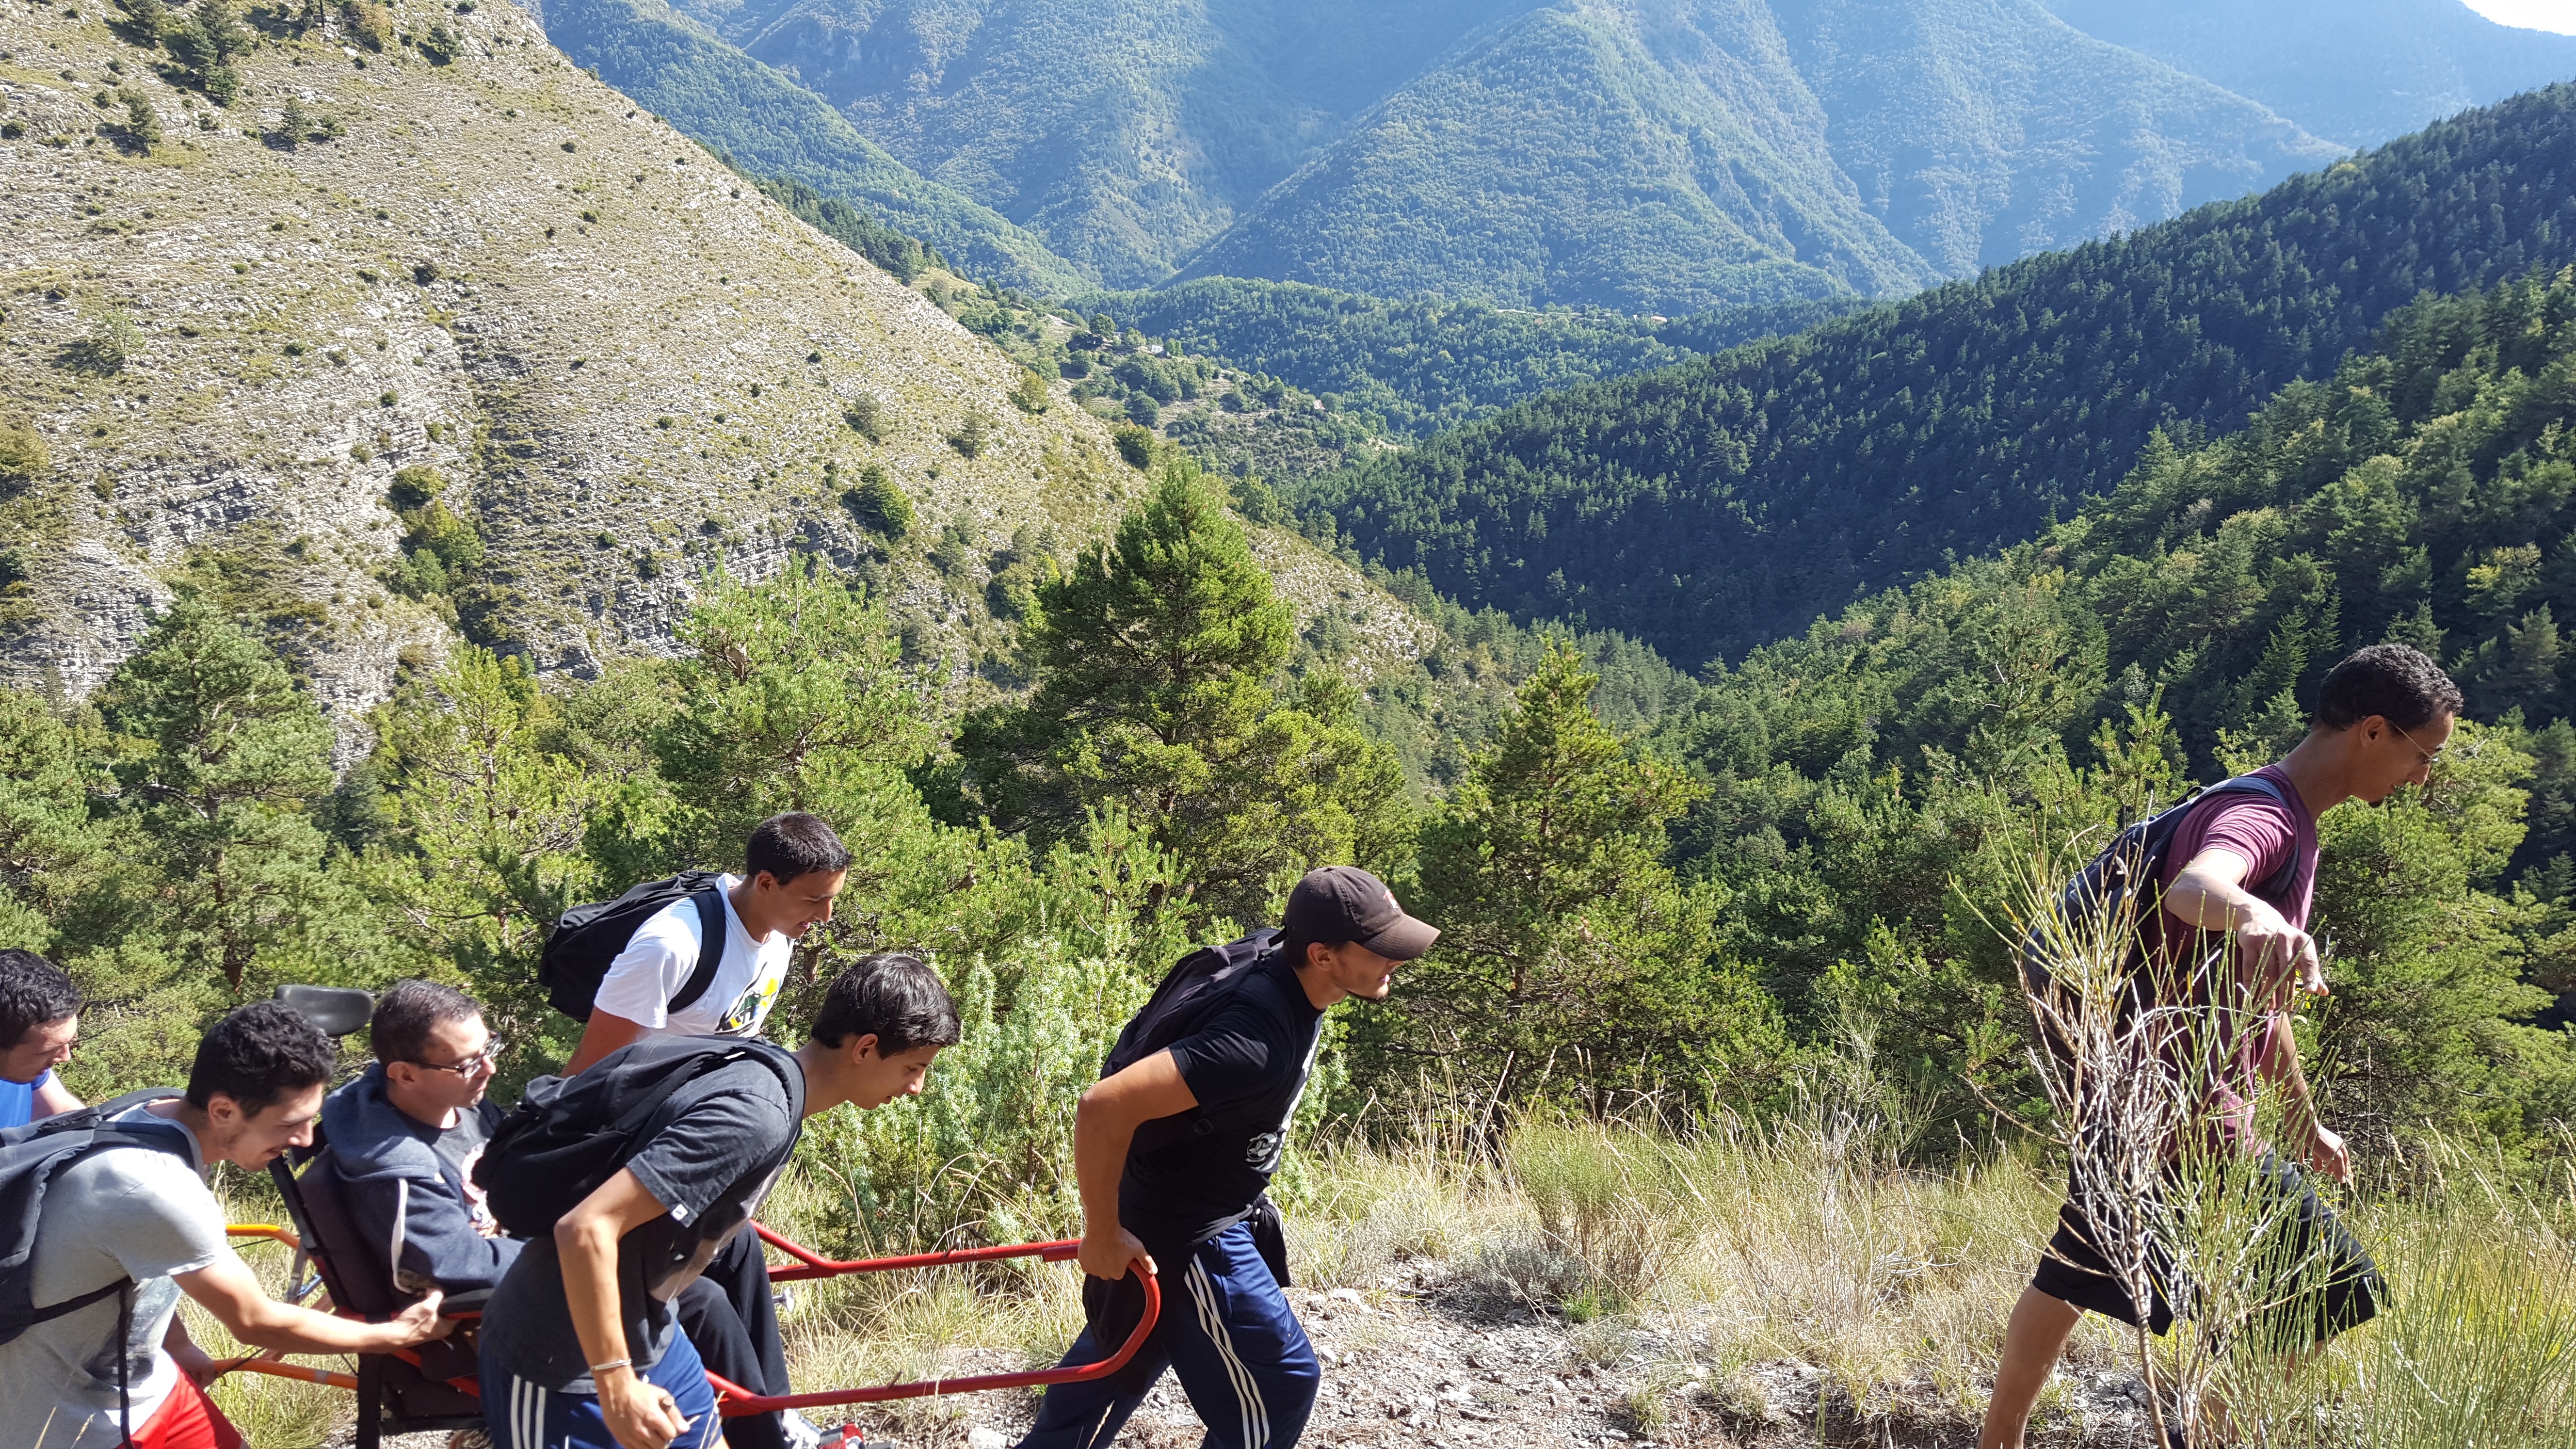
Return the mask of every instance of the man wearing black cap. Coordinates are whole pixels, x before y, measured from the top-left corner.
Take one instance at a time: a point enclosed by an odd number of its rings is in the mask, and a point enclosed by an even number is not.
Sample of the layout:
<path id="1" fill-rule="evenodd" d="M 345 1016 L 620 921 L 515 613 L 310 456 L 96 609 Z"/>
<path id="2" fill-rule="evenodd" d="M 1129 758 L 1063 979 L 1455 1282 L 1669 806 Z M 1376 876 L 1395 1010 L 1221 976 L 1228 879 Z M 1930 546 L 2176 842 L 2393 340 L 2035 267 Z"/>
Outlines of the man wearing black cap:
<path id="1" fill-rule="evenodd" d="M 1172 1367 L 1208 1430 L 1207 1449 L 1286 1449 L 1301 1434 L 1321 1377 L 1316 1357 L 1282 1292 L 1285 1251 L 1266 1189 L 1315 1058 L 1324 1010 L 1347 997 L 1384 1000 L 1397 966 L 1426 952 L 1440 932 L 1405 914 L 1382 881 L 1352 866 L 1309 872 L 1290 895 L 1282 930 L 1186 958 L 1123 1037 L 1111 1063 L 1130 1058 L 1084 1095 L 1077 1120 L 1075 1157 L 1086 1225 L 1080 1255 L 1091 1322 L 1062 1362 L 1093 1363 L 1112 1354 L 1132 1330 L 1142 1297 L 1121 1287 L 1134 1263 L 1160 1274 L 1164 1305 L 1154 1334 L 1127 1368 L 1108 1379 L 1049 1387 L 1021 1449 L 1104 1449 L 1166 1366 Z"/>

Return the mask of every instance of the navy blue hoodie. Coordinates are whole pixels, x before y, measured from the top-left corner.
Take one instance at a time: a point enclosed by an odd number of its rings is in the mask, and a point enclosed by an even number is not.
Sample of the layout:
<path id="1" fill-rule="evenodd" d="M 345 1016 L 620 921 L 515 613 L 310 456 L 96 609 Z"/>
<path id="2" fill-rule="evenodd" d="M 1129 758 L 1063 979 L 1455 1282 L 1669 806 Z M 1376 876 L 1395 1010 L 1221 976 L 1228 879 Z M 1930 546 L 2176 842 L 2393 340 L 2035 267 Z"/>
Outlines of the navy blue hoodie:
<path id="1" fill-rule="evenodd" d="M 323 1135 L 343 1181 L 348 1212 L 364 1240 L 393 1247 L 396 1284 L 408 1292 L 424 1291 L 434 1283 L 451 1297 L 495 1288 L 522 1246 L 517 1240 L 478 1232 L 465 1181 L 433 1147 L 441 1132 L 404 1114 L 387 1098 L 383 1064 L 377 1063 L 327 1097 L 320 1118 Z M 476 1106 L 487 1132 L 501 1120 L 500 1108 L 486 1100 Z"/>

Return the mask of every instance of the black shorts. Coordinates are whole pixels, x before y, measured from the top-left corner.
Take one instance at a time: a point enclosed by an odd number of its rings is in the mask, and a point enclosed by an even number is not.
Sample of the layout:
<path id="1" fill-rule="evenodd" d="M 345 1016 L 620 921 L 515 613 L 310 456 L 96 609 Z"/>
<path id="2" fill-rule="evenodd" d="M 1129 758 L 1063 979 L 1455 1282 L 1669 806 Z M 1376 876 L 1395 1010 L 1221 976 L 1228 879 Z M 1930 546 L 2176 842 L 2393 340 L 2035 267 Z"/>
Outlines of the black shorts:
<path id="1" fill-rule="evenodd" d="M 2262 1189 L 2271 1203 L 2290 1206 L 2278 1255 L 2283 1263 L 2319 1263 L 2323 1270 L 2309 1285 L 2267 1313 L 2265 1328 L 2287 1347 L 2319 1343 L 2372 1319 L 2387 1287 L 2366 1249 L 2320 1200 L 2301 1169 L 2266 1150 L 2256 1164 Z M 2081 1192 L 2070 1183 L 2069 1199 L 2061 1206 L 2058 1226 L 2030 1285 L 2069 1305 L 2134 1325 L 2140 1322 L 2137 1305 L 2096 1244 Z M 2153 1294 L 2145 1326 L 2158 1335 L 2166 1334 L 2178 1313 L 2174 1299 L 2183 1299 L 2182 1316 L 2189 1316 L 2190 1284 L 2178 1282 L 2168 1263 L 2150 1263 Z"/>

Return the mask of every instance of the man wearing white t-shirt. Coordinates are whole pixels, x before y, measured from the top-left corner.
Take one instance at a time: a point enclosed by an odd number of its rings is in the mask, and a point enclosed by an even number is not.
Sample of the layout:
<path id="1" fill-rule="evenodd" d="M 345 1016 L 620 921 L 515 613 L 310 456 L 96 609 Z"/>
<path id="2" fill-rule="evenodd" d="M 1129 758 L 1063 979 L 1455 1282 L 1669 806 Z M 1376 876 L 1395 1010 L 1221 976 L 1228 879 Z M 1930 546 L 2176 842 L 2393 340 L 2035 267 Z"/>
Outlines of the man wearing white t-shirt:
<path id="1" fill-rule="evenodd" d="M 167 1139 L 169 1150 L 140 1146 L 96 1147 L 57 1171 L 44 1192 L 29 1264 L 31 1300 L 42 1306 L 88 1301 L 32 1325 L 0 1348 L 0 1444 L 12 1449 L 110 1449 L 129 1440 L 135 1449 L 240 1449 L 243 1440 L 198 1387 L 216 1368 L 174 1320 L 181 1295 L 193 1298 L 245 1345 L 300 1354 L 387 1353 L 447 1333 L 435 1290 L 386 1323 L 371 1324 L 273 1301 L 227 1244 L 224 1214 L 200 1175 L 218 1160 L 257 1172 L 289 1146 L 307 1146 L 337 1052 L 315 1026 L 280 1003 L 260 1002 L 231 1012 L 202 1039 L 186 1094 L 138 1106 L 116 1121 L 122 1128 Z"/>
<path id="2" fill-rule="evenodd" d="M 796 943 L 811 927 L 830 920 L 850 863 L 849 853 L 828 823 L 806 812 L 789 812 L 761 822 L 748 837 L 743 875 L 718 877 L 726 935 L 713 979 L 694 1000 L 680 1000 L 701 960 L 702 910 L 699 897 L 680 899 L 639 925 L 602 977 L 582 1039 L 562 1074 L 570 1078 L 635 1040 L 662 1033 L 756 1037 L 783 986 Z M 682 1330 L 711 1367 L 759 1392 L 786 1393 L 788 1382 L 771 1285 L 756 1234 L 735 1234 L 673 1305 Z M 795 1449 L 820 1437 L 801 1415 L 762 1414 L 726 1419 L 723 1432 L 730 1449 Z"/>
<path id="3" fill-rule="evenodd" d="M 670 1007 L 698 966 L 703 936 L 699 907 L 694 898 L 676 901 L 638 927 L 602 978 L 584 1034 L 562 1074 L 572 1077 L 619 1048 L 655 1033 L 757 1036 L 784 980 L 796 943 L 812 926 L 829 921 L 850 862 L 848 851 L 828 824 L 812 814 L 792 812 L 767 819 L 753 830 L 746 847 L 744 873 L 719 877 L 726 933 L 716 974 L 705 991 L 675 1011 Z"/>

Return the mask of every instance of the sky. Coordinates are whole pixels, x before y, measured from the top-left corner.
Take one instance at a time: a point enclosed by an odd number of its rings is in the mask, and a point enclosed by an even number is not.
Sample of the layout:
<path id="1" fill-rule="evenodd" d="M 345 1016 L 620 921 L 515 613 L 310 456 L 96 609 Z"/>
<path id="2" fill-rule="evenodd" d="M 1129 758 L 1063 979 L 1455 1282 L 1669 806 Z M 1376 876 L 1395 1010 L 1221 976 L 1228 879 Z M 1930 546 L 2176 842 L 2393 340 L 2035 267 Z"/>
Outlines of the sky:
<path id="1" fill-rule="evenodd" d="M 2464 0 L 2471 8 L 2502 24 L 2565 33 L 2576 34 L 2576 0 Z"/>

